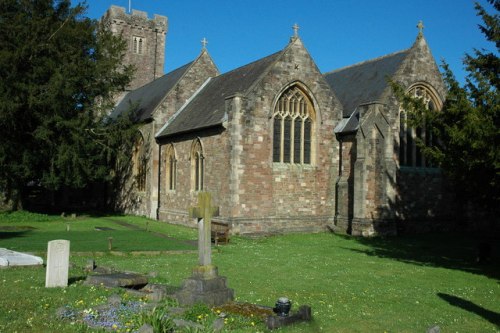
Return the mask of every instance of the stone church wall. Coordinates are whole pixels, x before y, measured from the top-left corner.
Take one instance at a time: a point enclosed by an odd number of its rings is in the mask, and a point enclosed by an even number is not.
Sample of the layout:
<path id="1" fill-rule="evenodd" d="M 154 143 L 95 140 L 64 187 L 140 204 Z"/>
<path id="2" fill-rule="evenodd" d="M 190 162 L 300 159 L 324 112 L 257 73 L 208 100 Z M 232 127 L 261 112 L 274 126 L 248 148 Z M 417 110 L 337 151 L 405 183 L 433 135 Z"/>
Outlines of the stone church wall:
<path id="1" fill-rule="evenodd" d="M 194 190 L 194 186 L 192 175 L 191 152 L 194 140 L 200 140 L 203 148 L 204 178 L 203 190 L 212 193 L 213 204 L 220 207 L 221 210 L 220 215 L 226 215 L 229 201 L 229 184 L 228 180 L 229 170 L 229 161 L 227 157 L 229 153 L 227 136 L 227 132 L 222 132 L 215 128 L 213 131 L 207 131 L 203 133 L 194 133 L 191 135 L 180 136 L 171 141 L 165 141 L 161 148 L 163 154 L 168 144 L 172 143 L 176 152 L 176 167 L 177 173 L 175 190 L 167 190 L 166 179 L 166 172 L 165 163 L 163 163 L 160 172 L 161 194 L 160 192 L 159 220 L 195 227 L 194 220 L 188 217 L 188 211 L 189 207 L 195 206 L 197 202 L 197 191 Z M 200 134 L 199 138 L 196 134 Z"/>
<path id="2" fill-rule="evenodd" d="M 142 216 L 150 216 L 151 208 L 151 203 L 150 199 L 152 190 L 152 186 L 151 177 L 153 168 L 152 149 L 154 141 L 154 123 L 150 122 L 150 123 L 145 124 L 139 129 L 144 143 L 145 154 L 150 159 L 145 168 L 146 178 L 145 187 L 144 191 L 138 191 L 138 187 L 136 175 L 134 173 L 134 168 L 132 160 L 127 165 L 120 169 L 116 186 L 117 190 L 114 209 L 117 211 Z"/>
<path id="3" fill-rule="evenodd" d="M 333 222 L 334 210 L 334 190 L 338 161 L 338 145 L 333 133 L 333 127 L 340 109 L 336 109 L 330 90 L 305 49 L 300 45 L 293 44 L 273 67 L 271 71 L 262 79 L 248 98 L 243 98 L 240 125 L 240 153 L 237 171 L 239 176 L 238 197 L 233 204 L 232 214 L 227 218 L 233 227 L 233 232 L 248 233 L 266 233 L 325 230 L 328 223 Z M 311 165 L 305 164 L 273 163 L 272 158 L 272 131 L 274 103 L 285 88 L 297 83 L 306 90 L 314 100 L 317 114 L 314 153 L 314 161 Z"/>

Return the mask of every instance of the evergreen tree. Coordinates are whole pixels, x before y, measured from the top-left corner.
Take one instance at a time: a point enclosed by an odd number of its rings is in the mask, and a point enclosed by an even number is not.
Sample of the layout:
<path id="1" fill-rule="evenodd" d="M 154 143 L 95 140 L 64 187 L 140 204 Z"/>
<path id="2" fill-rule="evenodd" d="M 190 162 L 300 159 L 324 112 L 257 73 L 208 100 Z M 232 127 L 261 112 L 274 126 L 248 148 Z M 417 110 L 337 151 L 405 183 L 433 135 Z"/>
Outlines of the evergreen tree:
<path id="1" fill-rule="evenodd" d="M 13 209 L 21 207 L 26 185 L 35 184 L 54 191 L 62 187 L 81 188 L 92 182 L 109 181 L 112 176 L 111 170 L 132 141 L 130 137 L 134 131 L 128 118 L 109 123 L 104 120 L 112 105 L 112 97 L 129 83 L 133 69 L 122 65 L 125 44 L 123 40 L 113 35 L 96 21 L 84 16 L 86 8 L 82 3 L 72 8 L 70 0 L 1 0 L 0 5 L 0 133 L 0 188 L 13 203 Z"/>
<path id="2" fill-rule="evenodd" d="M 432 130 L 433 136 L 439 140 L 437 145 L 428 147 L 421 140 L 417 142 L 424 155 L 435 164 L 440 166 L 455 186 L 458 198 L 462 203 L 475 201 L 476 207 L 486 207 L 492 211 L 498 208 L 500 196 L 500 100 L 498 92 L 500 80 L 499 76 L 500 62 L 498 56 L 500 49 L 500 0 L 488 0 L 496 12 L 492 16 L 480 5 L 476 3 L 475 8 L 485 24 L 479 26 L 487 40 L 495 44 L 496 51 L 474 50 L 473 55 L 467 54 L 463 62 L 468 73 L 464 86 L 460 86 L 446 63 L 442 65 L 444 70 L 443 77 L 448 90 L 447 99 L 440 113 L 427 110 L 420 100 L 408 97 L 401 86 L 392 82 L 392 87 L 410 116 L 407 123 L 415 128 L 424 125 Z"/>

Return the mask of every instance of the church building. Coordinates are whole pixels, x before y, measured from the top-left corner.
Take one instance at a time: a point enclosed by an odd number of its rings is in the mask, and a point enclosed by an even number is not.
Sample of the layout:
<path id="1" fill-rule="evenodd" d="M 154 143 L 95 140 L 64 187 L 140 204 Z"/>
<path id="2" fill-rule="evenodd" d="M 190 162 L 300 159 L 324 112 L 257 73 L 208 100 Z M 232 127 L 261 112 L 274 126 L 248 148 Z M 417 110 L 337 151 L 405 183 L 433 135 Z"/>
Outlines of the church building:
<path id="1" fill-rule="evenodd" d="M 300 37 L 296 25 L 291 38 L 279 51 L 228 72 L 220 74 L 204 43 L 199 55 L 185 65 L 163 75 L 165 36 L 168 29 L 167 18 L 157 15 L 150 20 L 145 12 L 135 11 L 128 15 L 122 7 L 112 6 L 101 20 L 128 42 L 127 60 L 136 65 L 137 73 L 126 94 L 120 98 L 113 112 L 114 116 L 133 110 L 140 125 L 141 137 L 134 148 L 132 174 L 121 192 L 120 206 L 125 212 L 142 215 L 167 222 L 196 226 L 188 214 L 188 208 L 195 205 L 199 190 L 212 193 L 213 204 L 219 207 L 219 216 L 212 219 L 228 224 L 233 234 L 264 234 L 290 232 L 311 232 L 325 230 L 367 236 L 435 228 L 450 216 L 452 199 L 439 169 L 428 164 L 416 145 L 417 137 L 432 145 L 432 136 L 425 128 L 409 128 L 406 124 L 405 112 L 400 106 L 388 82 L 389 78 L 403 86 L 410 95 L 423 99 L 428 107 L 439 112 L 446 97 L 446 90 L 436 63 L 424 37 L 421 23 L 415 40 L 409 48 L 326 73 L 321 73 Z"/>

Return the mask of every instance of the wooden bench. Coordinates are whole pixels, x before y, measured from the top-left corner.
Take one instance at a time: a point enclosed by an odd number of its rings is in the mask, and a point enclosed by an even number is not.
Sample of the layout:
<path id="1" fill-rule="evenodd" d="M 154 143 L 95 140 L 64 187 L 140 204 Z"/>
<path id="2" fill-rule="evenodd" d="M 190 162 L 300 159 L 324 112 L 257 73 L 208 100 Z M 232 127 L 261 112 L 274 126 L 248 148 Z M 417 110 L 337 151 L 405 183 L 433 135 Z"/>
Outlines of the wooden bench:
<path id="1" fill-rule="evenodd" d="M 217 247 L 219 243 L 222 242 L 226 245 L 229 241 L 230 237 L 230 227 L 227 223 L 217 222 L 211 221 L 211 238 Z"/>

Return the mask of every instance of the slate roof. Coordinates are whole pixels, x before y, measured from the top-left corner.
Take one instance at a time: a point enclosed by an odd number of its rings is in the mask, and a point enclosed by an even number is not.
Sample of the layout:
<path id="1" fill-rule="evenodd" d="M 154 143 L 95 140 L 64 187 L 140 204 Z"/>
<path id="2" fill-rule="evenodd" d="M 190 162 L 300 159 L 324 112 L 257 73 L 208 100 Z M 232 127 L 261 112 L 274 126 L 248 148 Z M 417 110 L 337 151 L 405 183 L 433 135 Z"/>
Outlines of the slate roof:
<path id="1" fill-rule="evenodd" d="M 225 116 L 225 99 L 237 93 L 245 94 L 252 86 L 265 72 L 269 67 L 282 54 L 283 50 L 269 56 L 229 72 L 213 78 L 207 83 L 192 98 L 158 133 L 157 137 L 163 137 L 220 125 L 223 123 Z"/>
<path id="2" fill-rule="evenodd" d="M 174 87 L 191 65 L 193 63 L 191 62 L 183 66 L 170 72 L 155 80 L 141 87 L 129 92 L 118 104 L 110 115 L 111 118 L 115 118 L 119 115 L 129 110 L 131 106 L 137 106 L 136 121 L 140 122 L 150 119 L 154 111 L 158 106 L 169 91 Z"/>
<path id="3" fill-rule="evenodd" d="M 348 117 L 355 111 L 356 107 L 362 104 L 378 100 L 385 89 L 388 85 L 387 81 L 387 77 L 392 77 L 400 66 L 408 54 L 410 50 L 408 49 L 340 69 L 324 74 L 325 79 L 331 87 L 343 106 L 343 116 Z"/>
<path id="4" fill-rule="evenodd" d="M 344 134 L 352 133 L 357 131 L 359 127 L 359 121 L 360 115 L 359 110 L 357 110 L 351 114 L 348 118 L 343 118 L 337 125 L 333 131 L 337 134 L 341 133 Z"/>

